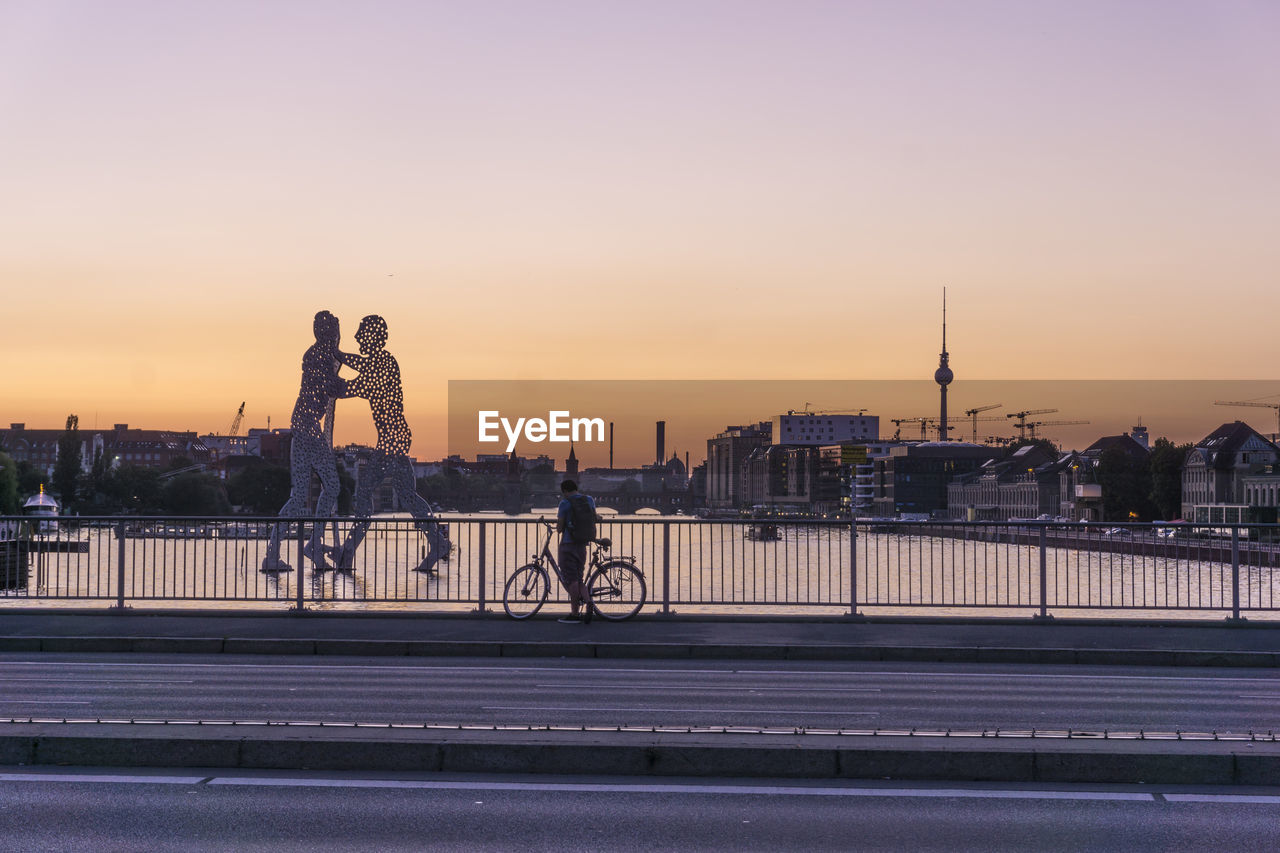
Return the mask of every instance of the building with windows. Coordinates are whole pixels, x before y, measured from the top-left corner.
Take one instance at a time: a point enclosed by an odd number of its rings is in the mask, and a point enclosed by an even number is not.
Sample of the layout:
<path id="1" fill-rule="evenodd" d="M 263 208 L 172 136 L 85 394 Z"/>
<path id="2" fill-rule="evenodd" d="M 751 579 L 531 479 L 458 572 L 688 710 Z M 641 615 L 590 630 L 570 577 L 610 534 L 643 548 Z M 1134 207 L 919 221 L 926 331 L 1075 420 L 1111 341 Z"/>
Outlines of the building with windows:
<path id="1" fill-rule="evenodd" d="M 748 456 L 757 448 L 770 444 L 772 435 L 772 422 L 764 421 L 753 425 L 731 426 L 707 441 L 706 477 L 706 495 L 707 507 L 711 509 L 735 509 L 741 505 L 744 490 L 743 475 L 743 464 Z"/>
<path id="2" fill-rule="evenodd" d="M 1273 522 L 1277 510 L 1280 506 L 1280 474 L 1273 466 L 1270 472 L 1242 476 L 1242 482 L 1244 493 L 1244 502 L 1246 506 L 1271 511 L 1268 513 L 1261 513 L 1255 514 L 1259 521 Z M 1267 515 L 1274 516 L 1269 519 L 1263 517 Z"/>
<path id="3" fill-rule="evenodd" d="M 875 441 L 879 438 L 879 416 L 861 414 L 847 415 L 800 412 L 791 412 L 773 417 L 771 443 L 782 445 L 828 445 L 848 442 Z"/>
<path id="4" fill-rule="evenodd" d="M 873 511 L 877 517 L 892 517 L 902 514 L 945 515 L 948 503 L 947 487 L 954 478 L 976 471 L 985 463 L 1001 456 L 1001 449 L 964 442 L 923 442 L 892 447 L 888 456 L 874 460 L 874 486 Z"/>
<path id="5" fill-rule="evenodd" d="M 86 473 L 91 469 L 94 458 L 100 454 L 111 468 L 126 465 L 153 468 L 169 468 L 176 459 L 188 459 L 195 464 L 208 464 L 212 458 L 211 452 L 195 432 L 132 429 L 126 424 L 115 424 L 111 430 L 80 429 L 81 453 L 81 467 Z M 13 423 L 8 430 L 0 430 L 0 444 L 17 461 L 24 461 L 51 474 L 57 460 L 59 442 L 66 429 L 27 429 L 23 423 Z"/>
<path id="6" fill-rule="evenodd" d="M 856 517 L 872 515 L 874 511 L 874 502 L 876 491 L 875 460 L 887 457 L 893 447 L 904 446 L 915 443 L 892 440 L 841 444 L 838 448 L 843 468 L 842 475 L 845 479 L 846 493 L 852 514 Z"/>
<path id="7" fill-rule="evenodd" d="M 1272 495 L 1264 475 L 1273 474 L 1280 463 L 1280 449 L 1271 441 L 1240 420 L 1222 425 L 1195 445 L 1188 453 L 1182 467 L 1182 518 L 1193 522 L 1200 514 L 1208 518 L 1210 506 L 1247 506 L 1251 495 L 1255 498 Z"/>
<path id="8" fill-rule="evenodd" d="M 971 521 L 1003 521 L 1016 518 L 1025 519 L 1047 515 L 1055 517 L 1060 514 L 1061 473 L 1075 458 L 1070 454 L 1059 457 L 1036 445 L 1024 445 L 1002 460 L 988 459 L 975 470 L 958 476 L 947 487 L 947 513 L 950 518 Z"/>

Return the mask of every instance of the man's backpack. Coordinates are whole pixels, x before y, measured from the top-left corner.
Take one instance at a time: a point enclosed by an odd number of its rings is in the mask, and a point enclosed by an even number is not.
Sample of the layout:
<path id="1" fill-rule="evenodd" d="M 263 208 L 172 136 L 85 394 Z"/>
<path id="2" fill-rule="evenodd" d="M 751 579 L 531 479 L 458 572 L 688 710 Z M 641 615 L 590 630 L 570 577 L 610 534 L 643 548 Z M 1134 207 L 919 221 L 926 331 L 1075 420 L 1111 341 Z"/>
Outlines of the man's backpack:
<path id="1" fill-rule="evenodd" d="M 572 541 L 578 544 L 585 544 L 595 541 L 597 533 L 596 525 L 597 517 L 590 500 L 586 495 L 574 494 L 567 497 L 570 506 L 567 518 L 566 527 Z"/>

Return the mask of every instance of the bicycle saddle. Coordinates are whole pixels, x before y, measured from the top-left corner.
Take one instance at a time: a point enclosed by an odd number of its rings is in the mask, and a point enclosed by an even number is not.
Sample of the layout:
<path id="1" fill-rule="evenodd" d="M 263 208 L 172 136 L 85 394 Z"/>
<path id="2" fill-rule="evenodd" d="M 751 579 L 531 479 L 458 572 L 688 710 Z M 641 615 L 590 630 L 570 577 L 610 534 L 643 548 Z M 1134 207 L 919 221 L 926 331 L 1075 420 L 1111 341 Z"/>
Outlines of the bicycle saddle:
<path id="1" fill-rule="evenodd" d="M 594 541 L 603 550 L 607 550 L 611 547 L 612 541 L 610 538 L 599 538 Z"/>

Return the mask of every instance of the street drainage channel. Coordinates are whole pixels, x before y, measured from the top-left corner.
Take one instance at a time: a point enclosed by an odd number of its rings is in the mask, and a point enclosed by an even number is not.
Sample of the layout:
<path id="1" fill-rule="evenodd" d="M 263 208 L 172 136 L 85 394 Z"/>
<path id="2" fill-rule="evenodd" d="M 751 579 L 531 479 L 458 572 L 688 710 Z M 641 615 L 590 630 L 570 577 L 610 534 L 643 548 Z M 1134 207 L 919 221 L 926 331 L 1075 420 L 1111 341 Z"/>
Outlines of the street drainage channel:
<path id="1" fill-rule="evenodd" d="M 996 738 L 1003 739 L 1197 741 L 1280 743 L 1280 735 L 1273 731 L 1260 732 L 1130 731 L 1057 729 L 908 729 L 874 728 L 870 729 L 761 726 L 580 726 L 524 724 L 462 724 L 310 721 L 153 719 L 135 718 L 28 718 L 0 719 L 0 725 L 64 725 L 71 727 L 115 725 L 262 729 L 342 729 L 454 732 L 499 732 L 548 733 L 552 732 L 717 735 L 772 735 L 844 737 Z"/>

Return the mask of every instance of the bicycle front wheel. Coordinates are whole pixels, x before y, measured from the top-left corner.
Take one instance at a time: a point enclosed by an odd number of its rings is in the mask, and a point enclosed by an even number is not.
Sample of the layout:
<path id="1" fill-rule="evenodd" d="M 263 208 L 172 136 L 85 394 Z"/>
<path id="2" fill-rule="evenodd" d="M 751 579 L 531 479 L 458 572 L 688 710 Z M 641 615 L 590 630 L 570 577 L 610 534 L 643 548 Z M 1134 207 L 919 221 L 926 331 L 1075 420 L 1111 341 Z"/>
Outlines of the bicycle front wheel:
<path id="1" fill-rule="evenodd" d="M 642 572 L 630 562 L 616 561 L 603 564 L 593 573 L 588 583 L 589 593 L 593 610 L 606 620 L 617 621 L 626 619 L 638 613 L 647 599 L 647 586 Z"/>
<path id="2" fill-rule="evenodd" d="M 549 594 L 550 588 L 549 580 L 546 570 L 535 564 L 527 564 L 511 575 L 504 588 L 503 604 L 507 615 L 514 619 L 525 619 L 537 613 L 545 602 Z"/>

